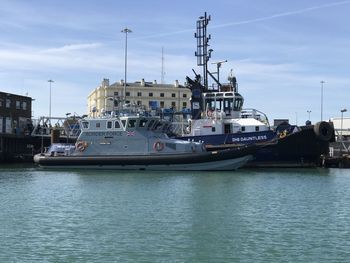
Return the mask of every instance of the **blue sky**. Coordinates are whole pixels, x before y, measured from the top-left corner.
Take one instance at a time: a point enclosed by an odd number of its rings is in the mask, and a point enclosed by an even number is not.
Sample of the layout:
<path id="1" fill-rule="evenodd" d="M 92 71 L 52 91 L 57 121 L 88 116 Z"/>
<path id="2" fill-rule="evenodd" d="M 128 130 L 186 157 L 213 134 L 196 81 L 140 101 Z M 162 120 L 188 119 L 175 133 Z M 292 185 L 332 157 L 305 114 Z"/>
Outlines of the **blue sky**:
<path id="1" fill-rule="evenodd" d="M 303 124 L 308 117 L 307 111 L 311 109 L 311 120 L 316 121 L 320 120 L 321 90 L 320 80 L 325 81 L 323 119 L 339 116 L 341 107 L 350 109 L 350 1 L 312 0 L 283 1 L 279 0 L 226 0 L 196 2 L 192 1 L 136 0 L 121 1 L 103 0 L 48 1 L 34 0 L 0 0 L 0 91 L 31 96 L 34 100 L 33 105 L 34 117 L 49 115 L 49 79 L 53 79 L 52 92 L 52 116 L 64 116 L 66 112 L 85 114 L 87 110 L 87 95 L 105 78 L 109 78 L 112 83 L 124 78 L 124 34 L 120 32 L 125 26 L 133 30 L 128 39 L 128 81 L 138 81 L 143 78 L 147 81 L 161 80 L 161 51 L 164 47 L 164 61 L 165 83 L 173 83 L 176 79 L 183 83 L 186 76 L 193 76 L 192 69 L 200 72 L 196 64 L 196 41 L 193 36 L 197 18 L 206 12 L 212 16 L 208 29 L 212 37 L 210 44 L 213 51 L 211 62 L 228 60 L 221 69 L 221 80 L 225 79 L 232 68 L 239 83 L 239 91 L 245 97 L 245 108 L 256 108 L 266 113 L 271 121 L 275 118 L 288 118 L 293 123 Z"/>

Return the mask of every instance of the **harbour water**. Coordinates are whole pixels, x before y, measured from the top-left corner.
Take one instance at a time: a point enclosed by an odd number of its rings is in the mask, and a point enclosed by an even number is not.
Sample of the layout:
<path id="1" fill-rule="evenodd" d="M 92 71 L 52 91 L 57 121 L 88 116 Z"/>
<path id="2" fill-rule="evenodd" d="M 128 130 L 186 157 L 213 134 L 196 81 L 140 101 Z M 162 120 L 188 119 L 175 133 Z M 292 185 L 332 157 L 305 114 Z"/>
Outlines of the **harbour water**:
<path id="1" fill-rule="evenodd" d="M 337 169 L 240 170 L 233 172 L 126 172 L 79 170 L 75 171 L 48 171 L 30 167 L 7 166 L 0 169 L 0 262 L 349 262 L 350 254 L 350 170 Z"/>

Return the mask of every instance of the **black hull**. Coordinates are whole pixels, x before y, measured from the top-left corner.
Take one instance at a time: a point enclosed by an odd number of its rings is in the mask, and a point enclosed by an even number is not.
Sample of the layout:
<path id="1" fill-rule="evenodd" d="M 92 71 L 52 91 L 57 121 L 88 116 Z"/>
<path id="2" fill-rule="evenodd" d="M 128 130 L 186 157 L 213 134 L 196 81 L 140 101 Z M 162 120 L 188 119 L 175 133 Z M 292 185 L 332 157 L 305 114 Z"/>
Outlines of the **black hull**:
<path id="1" fill-rule="evenodd" d="M 321 122 L 322 125 L 312 126 L 313 125 L 300 127 L 300 131 L 293 133 L 291 133 L 283 138 L 279 138 L 269 142 L 261 144 L 254 155 L 254 159 L 246 164 L 245 167 L 263 167 L 270 168 L 293 167 L 316 167 L 321 165 L 321 157 L 329 154 L 329 144 L 334 138 L 334 129 L 327 122 Z M 213 150 L 221 149 L 231 147 L 228 145 L 209 146 L 208 149 Z"/>
<path id="2" fill-rule="evenodd" d="M 258 150 L 255 156 L 256 158 L 254 161 L 247 164 L 248 166 L 283 167 L 308 167 L 319 166 L 320 162 L 320 156 L 329 153 L 329 142 L 317 138 L 312 128 L 306 128 L 299 132 L 278 140 L 276 144 L 268 145 Z"/>

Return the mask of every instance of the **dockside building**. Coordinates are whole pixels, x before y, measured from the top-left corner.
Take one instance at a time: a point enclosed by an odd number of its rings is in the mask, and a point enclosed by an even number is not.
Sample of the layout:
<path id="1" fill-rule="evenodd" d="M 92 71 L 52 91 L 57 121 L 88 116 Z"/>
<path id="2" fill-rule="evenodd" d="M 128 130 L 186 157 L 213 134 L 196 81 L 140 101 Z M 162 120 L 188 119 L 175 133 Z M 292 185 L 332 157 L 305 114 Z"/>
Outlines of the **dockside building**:
<path id="1" fill-rule="evenodd" d="M 32 107 L 32 100 L 30 97 L 13 94 L 8 93 L 0 91 L 0 133 L 13 134 L 21 134 L 27 131 L 28 127 L 31 123 Z"/>
<path id="2" fill-rule="evenodd" d="M 155 81 L 151 82 L 147 82 L 143 79 L 139 81 L 131 83 L 126 83 L 125 103 L 128 103 L 143 106 L 146 110 L 167 109 L 172 109 L 175 111 L 179 111 L 190 108 L 189 98 L 191 97 L 191 91 L 177 81 L 172 84 L 159 84 Z M 124 96 L 124 80 L 111 84 L 109 83 L 109 79 L 103 79 L 102 83 L 88 95 L 88 112 L 89 116 L 93 116 L 96 113 L 100 113 L 104 111 L 108 113 L 116 110 Z"/>

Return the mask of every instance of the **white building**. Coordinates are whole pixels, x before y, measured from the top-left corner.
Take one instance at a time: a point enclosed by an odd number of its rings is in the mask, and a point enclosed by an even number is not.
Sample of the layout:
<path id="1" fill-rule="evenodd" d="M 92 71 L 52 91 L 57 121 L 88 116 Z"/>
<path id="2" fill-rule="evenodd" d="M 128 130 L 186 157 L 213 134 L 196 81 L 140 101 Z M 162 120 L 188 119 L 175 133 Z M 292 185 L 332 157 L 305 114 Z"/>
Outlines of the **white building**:
<path id="1" fill-rule="evenodd" d="M 174 84 L 159 84 L 155 81 L 151 82 L 146 82 L 143 78 L 140 82 L 128 83 L 126 85 L 125 102 L 132 104 L 143 105 L 146 110 L 150 110 L 159 108 L 162 109 L 169 109 L 171 108 L 179 111 L 183 109 L 190 108 L 190 104 L 189 100 L 191 96 L 191 91 L 182 85 L 176 80 Z M 110 85 L 109 83 L 109 79 L 103 79 L 102 83 L 88 95 L 88 112 L 89 116 L 92 116 L 94 111 L 99 113 L 103 110 L 107 112 L 114 111 L 118 106 L 118 100 L 125 98 L 124 97 L 124 81 L 117 82 Z"/>
<path id="2" fill-rule="evenodd" d="M 336 132 L 336 136 L 340 135 L 340 133 L 344 136 L 350 136 L 350 117 L 342 117 L 344 118 L 338 117 L 334 117 L 336 118 L 331 118 L 330 121 L 332 121 L 334 126 L 334 128 Z"/>

